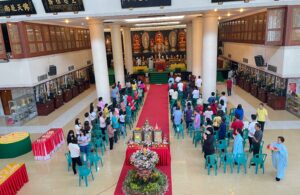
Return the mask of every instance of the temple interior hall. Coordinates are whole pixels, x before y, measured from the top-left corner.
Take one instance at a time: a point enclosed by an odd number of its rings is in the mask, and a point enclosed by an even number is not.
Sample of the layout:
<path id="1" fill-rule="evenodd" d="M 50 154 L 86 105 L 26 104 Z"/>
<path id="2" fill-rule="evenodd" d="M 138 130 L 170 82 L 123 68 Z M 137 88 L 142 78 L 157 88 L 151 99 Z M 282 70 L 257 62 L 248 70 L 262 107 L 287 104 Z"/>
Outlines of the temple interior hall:
<path id="1" fill-rule="evenodd" d="M 210 195 L 295 195 L 299 193 L 300 157 L 298 147 L 300 136 L 300 64 L 298 60 L 300 53 L 300 0 L 85 0 L 0 0 L 0 195 L 31 195 L 35 194 L 56 195 L 192 195 L 197 194 Z"/>

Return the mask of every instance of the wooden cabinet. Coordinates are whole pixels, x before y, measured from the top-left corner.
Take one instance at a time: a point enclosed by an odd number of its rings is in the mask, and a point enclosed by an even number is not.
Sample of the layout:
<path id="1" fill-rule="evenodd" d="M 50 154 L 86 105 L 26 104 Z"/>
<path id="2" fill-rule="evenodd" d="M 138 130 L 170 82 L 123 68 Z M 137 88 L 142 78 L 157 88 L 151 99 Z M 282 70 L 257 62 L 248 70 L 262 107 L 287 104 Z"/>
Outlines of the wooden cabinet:
<path id="1" fill-rule="evenodd" d="M 37 111 L 39 116 L 46 116 L 55 110 L 54 100 L 52 99 L 50 100 L 49 100 L 44 103 L 37 103 Z"/>
<path id="2" fill-rule="evenodd" d="M 283 110 L 285 109 L 286 101 L 286 97 L 282 96 L 277 96 L 277 95 L 273 93 L 269 93 L 268 96 L 267 105 L 274 109 L 275 110 Z"/>
<path id="3" fill-rule="evenodd" d="M 90 84 L 88 80 L 84 82 L 84 86 L 85 90 L 89 88 L 90 88 Z"/>
<path id="4" fill-rule="evenodd" d="M 74 86 L 71 88 L 72 92 L 72 94 L 73 98 L 77 96 L 79 94 L 78 87 L 79 86 L 74 85 L 76 86 Z"/>
<path id="5" fill-rule="evenodd" d="M 258 95 L 258 88 L 257 84 L 252 84 L 251 87 L 251 93 L 250 91 L 251 95 L 253 95 L 255 97 L 259 96 Z"/>
<path id="6" fill-rule="evenodd" d="M 223 22 L 219 24 L 219 39 L 222 41 L 238 42 L 242 43 L 263 44 L 264 44 L 265 40 L 266 20 L 266 11 L 247 16 L 228 21 Z"/>
<path id="7" fill-rule="evenodd" d="M 245 87 L 243 87 L 245 91 L 249 92 L 250 94 L 251 88 L 251 84 L 250 80 L 245 80 L 244 85 L 243 86 Z"/>
<path id="8" fill-rule="evenodd" d="M 90 39 L 89 30 L 81 28 L 74 28 L 43 24 L 34 23 L 26 22 L 13 22 L 7 24 L 9 38 L 11 49 L 11 58 L 23 58 L 40 56 L 59 53 L 79 50 L 86 49 L 90 49 Z M 2 42 L 0 37 L 0 58 L 1 56 L 1 46 Z"/>
<path id="9" fill-rule="evenodd" d="M 63 101 L 65 102 L 69 102 L 73 97 L 72 92 L 73 91 L 69 89 L 65 89 L 64 91 L 63 89 Z"/>
<path id="10" fill-rule="evenodd" d="M 85 89 L 84 87 L 84 83 L 82 82 L 78 82 L 77 87 L 78 85 L 78 93 L 82 93 Z"/>
<path id="11" fill-rule="evenodd" d="M 264 88 L 258 88 L 258 99 L 263 102 L 266 103 L 267 101 L 267 95 L 268 97 L 267 92 Z"/>
<path id="12" fill-rule="evenodd" d="M 54 98 L 54 104 L 56 109 L 60 107 L 64 104 L 63 101 L 64 103 L 63 99 L 63 95 L 62 94 L 60 95 L 56 95 Z"/>

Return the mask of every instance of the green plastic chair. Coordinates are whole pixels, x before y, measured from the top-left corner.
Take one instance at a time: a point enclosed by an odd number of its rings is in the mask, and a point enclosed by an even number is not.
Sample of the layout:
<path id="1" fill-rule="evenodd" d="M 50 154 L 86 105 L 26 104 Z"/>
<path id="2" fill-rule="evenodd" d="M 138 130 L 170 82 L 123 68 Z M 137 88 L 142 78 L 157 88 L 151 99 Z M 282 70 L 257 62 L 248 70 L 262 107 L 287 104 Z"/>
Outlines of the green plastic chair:
<path id="1" fill-rule="evenodd" d="M 238 167 L 237 172 L 238 174 L 240 171 L 240 166 L 243 165 L 244 167 L 244 172 L 246 175 L 247 171 L 247 162 L 248 158 L 246 154 L 247 153 L 241 153 L 237 154 L 235 161 L 236 161 Z"/>
<path id="2" fill-rule="evenodd" d="M 191 139 L 193 135 L 193 133 L 195 130 L 193 124 L 194 123 L 190 123 L 187 130 L 189 130 L 187 132 L 190 136 Z"/>
<path id="3" fill-rule="evenodd" d="M 72 166 L 72 159 L 70 155 L 70 153 L 65 153 L 66 161 L 67 159 L 68 171 L 69 171 Z"/>
<path id="4" fill-rule="evenodd" d="M 104 152 L 106 149 L 105 145 L 102 139 L 103 138 L 98 138 L 100 139 L 96 139 L 95 143 L 95 147 L 98 148 L 100 148 L 102 156 L 104 155 Z"/>
<path id="5" fill-rule="evenodd" d="M 120 123 L 120 132 L 124 139 L 125 139 L 126 135 L 127 137 L 126 124 L 125 123 L 123 124 Z M 123 128 L 123 132 L 122 134 L 122 130 Z"/>
<path id="6" fill-rule="evenodd" d="M 201 141 L 202 144 L 202 132 L 199 130 L 195 131 L 194 130 L 193 144 L 195 145 L 195 149 L 200 141 Z"/>
<path id="7" fill-rule="evenodd" d="M 245 148 L 246 143 L 248 139 L 248 135 L 249 131 L 248 129 L 244 129 L 243 132 L 243 148 Z"/>
<path id="8" fill-rule="evenodd" d="M 220 167 L 223 164 L 224 173 L 226 173 L 227 167 L 228 164 L 230 167 L 231 174 L 232 172 L 233 174 L 234 161 L 234 157 L 232 153 L 223 153 L 222 155 L 221 153 L 220 163 Z"/>
<path id="9" fill-rule="evenodd" d="M 264 175 L 264 167 L 265 169 L 264 165 L 265 159 L 266 161 L 267 154 L 255 154 L 255 156 L 251 158 L 249 165 L 249 169 L 252 163 L 254 163 L 256 167 L 255 170 L 255 174 L 257 174 L 259 166 L 262 170 Z"/>
<path id="10" fill-rule="evenodd" d="M 103 168 L 103 162 L 101 157 L 95 152 L 93 153 L 91 153 L 88 158 L 88 159 L 90 163 L 90 170 L 92 165 L 93 166 L 94 166 L 97 173 L 98 169 L 98 164 L 99 160 Z"/>
<path id="11" fill-rule="evenodd" d="M 227 144 L 228 146 L 230 144 L 230 140 L 233 139 L 233 130 L 229 130 L 226 132 Z"/>
<path id="12" fill-rule="evenodd" d="M 231 114 L 235 115 L 236 108 L 231 108 L 230 111 L 229 115 L 230 114 L 231 116 Z"/>
<path id="13" fill-rule="evenodd" d="M 179 139 L 181 133 L 182 139 L 184 139 L 184 129 L 183 124 L 178 124 L 180 125 L 175 125 L 176 129 L 175 130 L 175 137 L 177 134 L 177 139 Z"/>
<path id="14" fill-rule="evenodd" d="M 85 179 L 83 180 L 85 180 L 86 188 L 88 185 L 88 177 L 90 174 L 92 178 L 94 181 L 94 177 L 93 174 L 91 170 L 85 166 L 77 166 L 78 170 L 79 180 L 79 186 L 81 186 L 81 180 Z"/>
<path id="15" fill-rule="evenodd" d="M 264 143 L 264 141 L 261 141 L 260 146 L 259 153 L 262 154 L 263 147 Z"/>
<path id="16" fill-rule="evenodd" d="M 128 125 L 131 130 L 133 127 L 133 123 L 131 115 L 127 115 L 127 113 L 125 119 L 125 124 Z"/>
<path id="17" fill-rule="evenodd" d="M 205 165 L 205 169 L 206 167 L 208 171 L 208 175 L 210 175 L 210 168 L 213 168 L 215 173 L 215 177 L 217 175 L 218 163 L 218 157 L 214 154 L 210 155 L 207 155 L 206 158 Z"/>
<path id="18" fill-rule="evenodd" d="M 227 146 L 228 148 L 227 141 L 225 140 L 218 140 L 216 143 L 216 149 L 217 149 L 219 153 L 224 153 L 225 152 L 226 154 L 227 150 Z"/>

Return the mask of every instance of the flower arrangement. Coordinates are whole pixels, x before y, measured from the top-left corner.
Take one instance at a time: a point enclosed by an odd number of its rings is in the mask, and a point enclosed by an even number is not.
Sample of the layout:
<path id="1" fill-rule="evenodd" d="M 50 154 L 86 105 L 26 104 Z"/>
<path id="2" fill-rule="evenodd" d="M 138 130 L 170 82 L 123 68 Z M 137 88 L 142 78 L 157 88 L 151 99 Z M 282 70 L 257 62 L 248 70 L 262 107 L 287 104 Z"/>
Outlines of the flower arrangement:
<path id="1" fill-rule="evenodd" d="M 167 176 L 156 169 L 154 169 L 151 174 L 149 180 L 145 181 L 138 175 L 138 171 L 136 170 L 130 170 L 127 175 L 122 188 L 124 194 L 127 195 L 163 195 L 168 189 L 168 180 Z"/>
<path id="2" fill-rule="evenodd" d="M 130 158 L 130 163 L 138 170 L 148 170 L 150 171 L 154 169 L 156 164 L 158 163 L 159 158 L 157 153 L 152 151 L 147 148 L 143 148 L 143 149 L 136 151 L 138 152 L 133 153 L 131 157 Z"/>

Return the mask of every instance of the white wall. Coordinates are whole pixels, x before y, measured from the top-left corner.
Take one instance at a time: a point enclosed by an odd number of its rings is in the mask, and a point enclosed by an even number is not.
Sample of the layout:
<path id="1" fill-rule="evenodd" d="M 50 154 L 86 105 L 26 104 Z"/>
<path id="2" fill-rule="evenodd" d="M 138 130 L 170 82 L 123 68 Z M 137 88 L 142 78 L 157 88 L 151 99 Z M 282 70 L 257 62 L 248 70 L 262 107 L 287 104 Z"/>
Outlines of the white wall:
<path id="1" fill-rule="evenodd" d="M 57 69 L 57 75 L 52 77 L 48 77 L 48 79 L 52 79 L 61 75 L 63 75 L 69 72 L 68 69 L 69 66 L 74 65 L 74 70 L 82 68 L 88 66 L 86 61 L 92 61 L 92 55 L 90 49 L 83 50 L 63 53 L 38 57 L 22 59 L 17 59 L 11 60 L 7 63 L 0 63 L 0 88 L 26 87 L 30 87 L 39 84 L 37 77 L 44 74 L 47 74 L 49 69 L 49 65 L 56 65 Z M 41 82 L 47 81 L 46 79 Z"/>
<path id="2" fill-rule="evenodd" d="M 300 77 L 300 46 L 289 46 L 284 48 L 284 59 L 283 76 L 286 77 Z"/>

